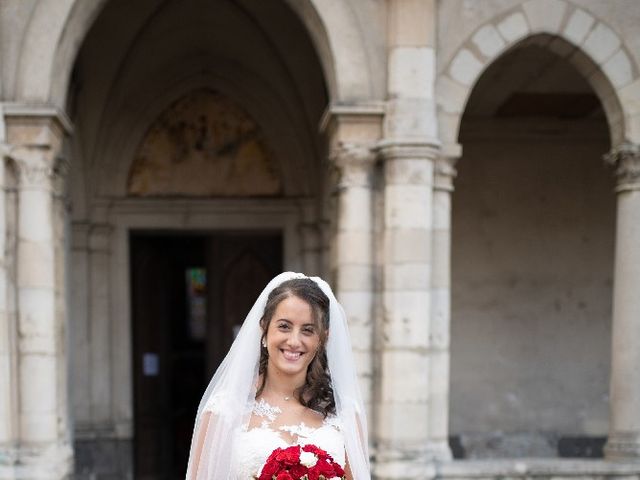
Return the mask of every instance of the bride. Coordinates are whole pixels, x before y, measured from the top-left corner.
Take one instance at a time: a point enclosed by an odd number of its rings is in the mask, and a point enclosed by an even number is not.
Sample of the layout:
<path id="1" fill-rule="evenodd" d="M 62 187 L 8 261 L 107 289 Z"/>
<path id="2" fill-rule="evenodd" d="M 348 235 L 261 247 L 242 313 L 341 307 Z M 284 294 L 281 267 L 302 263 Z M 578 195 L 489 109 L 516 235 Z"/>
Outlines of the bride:
<path id="1" fill-rule="evenodd" d="M 264 464 L 273 450 L 290 446 L 312 444 L 326 451 L 343 467 L 348 480 L 370 480 L 369 468 L 366 419 L 352 357 L 350 340 L 344 312 L 327 283 L 317 277 L 310 278 L 298 273 L 287 272 L 276 276 L 261 293 L 245 320 L 229 352 L 211 380 L 198 409 L 186 480 L 249 480 L 258 477 Z"/>

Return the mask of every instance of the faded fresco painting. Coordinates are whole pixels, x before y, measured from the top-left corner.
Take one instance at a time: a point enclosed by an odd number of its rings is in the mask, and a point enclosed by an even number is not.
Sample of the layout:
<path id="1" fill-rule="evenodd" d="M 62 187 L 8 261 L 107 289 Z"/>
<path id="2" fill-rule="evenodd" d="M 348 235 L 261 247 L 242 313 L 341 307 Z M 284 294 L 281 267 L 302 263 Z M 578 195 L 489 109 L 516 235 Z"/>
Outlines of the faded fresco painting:
<path id="1" fill-rule="evenodd" d="M 137 151 L 128 179 L 128 194 L 134 196 L 275 196 L 282 192 L 281 182 L 274 157 L 267 147 L 263 134 L 256 122 L 238 105 L 218 92 L 203 89 L 192 92 L 175 102 L 151 125 Z"/>

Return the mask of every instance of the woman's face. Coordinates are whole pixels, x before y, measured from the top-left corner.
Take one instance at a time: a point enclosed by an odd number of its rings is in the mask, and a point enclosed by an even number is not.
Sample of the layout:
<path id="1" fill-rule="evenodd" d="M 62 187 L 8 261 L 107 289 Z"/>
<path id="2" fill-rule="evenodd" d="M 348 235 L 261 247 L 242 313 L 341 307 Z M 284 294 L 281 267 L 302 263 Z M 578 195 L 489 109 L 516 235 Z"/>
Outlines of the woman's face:
<path id="1" fill-rule="evenodd" d="M 267 330 L 266 339 L 269 367 L 274 368 L 281 374 L 290 375 L 299 375 L 304 376 L 320 345 L 320 337 L 311 306 L 305 301 L 294 295 L 285 299 L 278 304 L 272 317 Z"/>

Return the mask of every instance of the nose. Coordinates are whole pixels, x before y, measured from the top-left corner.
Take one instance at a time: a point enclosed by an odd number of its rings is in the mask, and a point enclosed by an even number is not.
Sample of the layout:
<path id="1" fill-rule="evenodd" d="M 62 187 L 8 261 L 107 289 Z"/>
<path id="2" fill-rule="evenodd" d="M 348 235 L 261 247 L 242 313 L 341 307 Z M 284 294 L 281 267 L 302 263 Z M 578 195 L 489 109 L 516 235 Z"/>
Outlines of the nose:
<path id="1" fill-rule="evenodd" d="M 287 339 L 287 345 L 291 348 L 293 349 L 299 347 L 301 343 L 301 341 L 300 337 L 301 333 L 297 329 L 293 329 L 290 333 Z"/>

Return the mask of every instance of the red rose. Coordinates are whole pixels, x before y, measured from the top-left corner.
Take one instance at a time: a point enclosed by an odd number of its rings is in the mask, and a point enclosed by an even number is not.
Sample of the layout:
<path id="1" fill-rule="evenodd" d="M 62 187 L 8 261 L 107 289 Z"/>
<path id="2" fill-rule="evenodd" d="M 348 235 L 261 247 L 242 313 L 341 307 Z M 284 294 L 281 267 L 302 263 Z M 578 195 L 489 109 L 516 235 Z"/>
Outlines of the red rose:
<path id="1" fill-rule="evenodd" d="M 318 474 L 323 476 L 329 478 L 336 476 L 333 465 L 325 460 L 319 460 L 317 464 L 314 466 L 314 470 L 316 470 Z"/>
<path id="2" fill-rule="evenodd" d="M 308 479 L 309 480 L 319 480 L 320 473 L 314 468 L 309 469 L 307 473 Z"/>
<path id="3" fill-rule="evenodd" d="M 259 480 L 272 480 L 272 477 L 277 473 L 280 468 L 279 462 L 275 459 L 282 451 L 282 449 L 278 448 L 271 453 L 262 469 Z"/>
<path id="4" fill-rule="evenodd" d="M 294 479 L 299 479 L 306 475 L 308 471 L 307 467 L 304 466 L 300 464 L 291 467 L 289 471 L 290 471 L 290 473 Z"/>
<path id="5" fill-rule="evenodd" d="M 295 446 L 293 447 L 289 447 L 283 450 L 276 455 L 276 460 L 280 462 L 284 463 L 284 465 L 295 465 L 299 463 L 300 451 L 299 447 Z"/>
<path id="6" fill-rule="evenodd" d="M 282 472 L 277 475 L 276 480 L 296 480 L 287 472 Z"/>
<path id="7" fill-rule="evenodd" d="M 267 465 L 268 463 L 272 463 L 276 461 L 276 458 L 281 451 L 282 453 L 282 449 L 280 448 L 276 448 L 269 456 L 266 461 Z"/>
<path id="8" fill-rule="evenodd" d="M 272 463 L 267 463 L 263 468 L 259 478 L 259 480 L 272 480 L 272 478 L 277 472 L 279 468 L 279 465 L 275 462 L 270 462 Z"/>
<path id="9" fill-rule="evenodd" d="M 318 458 L 324 458 L 327 456 L 327 452 L 323 450 L 312 444 L 308 444 L 304 446 L 303 445 L 302 450 L 308 452 L 315 454 Z"/>

